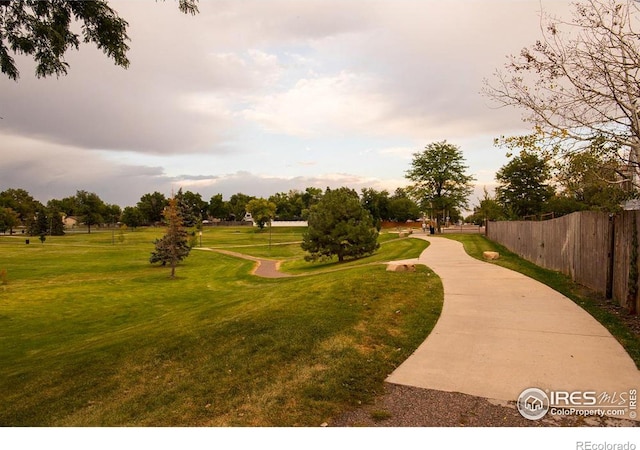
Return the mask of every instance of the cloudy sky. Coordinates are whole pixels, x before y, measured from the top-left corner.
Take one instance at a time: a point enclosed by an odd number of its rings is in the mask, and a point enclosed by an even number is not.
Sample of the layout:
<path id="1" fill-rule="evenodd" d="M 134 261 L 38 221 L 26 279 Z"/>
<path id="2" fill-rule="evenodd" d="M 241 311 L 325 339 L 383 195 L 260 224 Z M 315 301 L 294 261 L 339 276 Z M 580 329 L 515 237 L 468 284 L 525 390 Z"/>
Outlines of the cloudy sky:
<path id="1" fill-rule="evenodd" d="M 540 8 L 565 15 L 568 1 L 532 0 L 364 0 L 342 1 L 320 0 L 201 0 L 196 17 L 179 13 L 176 2 L 132 1 L 109 2 L 129 24 L 131 67 L 125 71 L 88 44 L 66 55 L 71 68 L 67 77 L 36 79 L 32 61 L 17 57 L 21 76 L 17 83 L 0 76 L 0 189 L 24 188 L 41 201 L 73 195 L 80 189 L 98 193 L 105 202 L 133 206 L 144 193 L 159 191 L 167 195 L 179 187 L 201 193 L 205 200 L 220 192 L 227 199 L 236 192 L 265 197 L 275 193 L 312 186 L 393 189 L 409 184 L 404 177 L 414 153 L 435 141 L 445 140 L 460 147 L 481 193 L 483 186 L 493 187 L 495 171 L 506 163 L 505 150 L 493 147 L 493 137 L 527 132 L 519 110 L 496 109 L 480 92 L 483 80 L 504 64 L 507 56 L 534 42 L 540 34 Z"/>

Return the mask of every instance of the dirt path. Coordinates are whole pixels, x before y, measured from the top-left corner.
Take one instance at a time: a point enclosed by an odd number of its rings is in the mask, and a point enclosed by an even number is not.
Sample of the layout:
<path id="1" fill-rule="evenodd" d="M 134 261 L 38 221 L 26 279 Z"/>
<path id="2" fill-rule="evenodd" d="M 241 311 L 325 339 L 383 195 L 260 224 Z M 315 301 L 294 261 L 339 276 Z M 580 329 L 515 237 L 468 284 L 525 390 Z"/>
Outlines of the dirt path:
<path id="1" fill-rule="evenodd" d="M 251 273 L 251 274 L 265 278 L 279 278 L 290 277 L 294 275 L 281 272 L 279 268 L 282 262 L 283 261 L 255 257 L 245 254 L 222 249 L 208 248 L 201 248 L 201 250 L 211 251 L 239 258 L 253 261 L 257 263 Z"/>

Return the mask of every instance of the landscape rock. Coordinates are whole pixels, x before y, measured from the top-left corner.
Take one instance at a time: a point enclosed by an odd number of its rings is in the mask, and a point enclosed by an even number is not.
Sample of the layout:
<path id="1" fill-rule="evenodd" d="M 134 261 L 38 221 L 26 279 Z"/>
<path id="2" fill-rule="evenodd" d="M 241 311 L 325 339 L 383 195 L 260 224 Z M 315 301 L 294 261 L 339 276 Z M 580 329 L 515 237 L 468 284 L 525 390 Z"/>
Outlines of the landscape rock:
<path id="1" fill-rule="evenodd" d="M 485 251 L 484 253 L 483 251 L 483 257 L 486 259 L 490 260 L 494 260 L 499 259 L 500 256 L 498 252 L 489 251 Z"/>
<path id="2" fill-rule="evenodd" d="M 389 264 L 388 264 L 386 269 L 387 271 L 396 272 L 415 272 L 415 265 L 413 264 L 401 264 L 391 263 Z"/>

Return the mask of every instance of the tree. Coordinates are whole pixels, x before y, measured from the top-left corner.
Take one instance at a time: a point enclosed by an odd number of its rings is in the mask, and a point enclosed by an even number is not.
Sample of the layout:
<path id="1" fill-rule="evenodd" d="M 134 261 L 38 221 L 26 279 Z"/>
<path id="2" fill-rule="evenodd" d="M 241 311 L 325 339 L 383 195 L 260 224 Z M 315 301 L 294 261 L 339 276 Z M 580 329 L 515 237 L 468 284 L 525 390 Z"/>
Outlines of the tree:
<path id="1" fill-rule="evenodd" d="M 300 220 L 303 214 L 304 206 L 303 194 L 296 190 L 291 190 L 288 192 L 277 193 L 269 197 L 268 201 L 274 203 L 276 206 L 275 216 L 281 220 Z"/>
<path id="2" fill-rule="evenodd" d="M 516 218 L 521 218 L 531 215 L 536 215 L 542 212 L 544 203 L 553 196 L 554 192 L 553 188 L 547 184 L 551 176 L 549 164 L 547 160 L 534 153 L 523 150 L 519 156 L 513 157 L 511 161 L 499 169 L 496 173 L 496 179 L 500 185 L 496 187 L 496 199 L 504 209 Z"/>
<path id="3" fill-rule="evenodd" d="M 223 219 L 227 218 L 229 214 L 227 206 L 223 199 L 222 194 L 217 194 L 212 196 L 209 202 L 208 213 L 212 218 Z"/>
<path id="4" fill-rule="evenodd" d="M 128 206 L 123 209 L 122 215 L 122 222 L 128 227 L 134 228 L 134 229 L 143 224 L 144 220 L 143 216 L 139 209 L 140 208 Z"/>
<path id="5" fill-rule="evenodd" d="M 77 213 L 80 217 L 80 221 L 86 224 L 88 228 L 88 233 L 90 233 L 92 225 L 103 223 L 104 219 L 103 215 L 105 211 L 105 204 L 96 193 L 90 193 L 80 189 L 76 194 Z"/>
<path id="6" fill-rule="evenodd" d="M 164 210 L 167 205 L 167 200 L 164 195 L 156 191 L 152 193 L 144 194 L 136 205 L 144 219 L 144 223 L 153 224 L 162 221 L 163 213 Z"/>
<path id="7" fill-rule="evenodd" d="M 228 203 L 227 204 L 229 212 L 229 215 L 232 220 L 242 220 L 246 212 L 246 206 L 251 200 L 255 198 L 242 193 L 232 194 Z"/>
<path id="8" fill-rule="evenodd" d="M 487 221 L 501 220 L 506 218 L 502 207 L 497 200 L 489 195 L 486 186 L 483 190 L 483 196 L 482 200 L 478 199 L 480 203 L 474 207 L 474 212 L 471 217 L 467 218 L 467 222 L 472 222 L 478 225 L 485 225 Z"/>
<path id="9" fill-rule="evenodd" d="M 79 49 L 81 38 L 72 22 L 79 22 L 83 43 L 93 43 L 119 66 L 126 68 L 130 65 L 126 55 L 129 48 L 127 30 L 128 23 L 123 19 L 109 6 L 107 1 L 97 0 L 92 1 L 36 0 L 8 1 L 0 1 L 0 68 L 10 79 L 17 80 L 20 75 L 11 54 L 25 54 L 33 57 L 36 63 L 36 77 L 41 77 L 66 75 L 69 66 L 63 57 L 70 48 Z M 179 0 L 179 8 L 183 13 L 197 14 L 196 0 Z"/>
<path id="10" fill-rule="evenodd" d="M 5 233 L 9 231 L 11 235 L 13 232 L 13 228 L 19 225 L 20 221 L 18 215 L 14 210 L 10 208 L 0 207 L 0 232 Z"/>
<path id="11" fill-rule="evenodd" d="M 308 228 L 303 237 L 302 249 L 310 253 L 304 259 L 311 260 L 326 257 L 337 256 L 340 263 L 346 258 L 358 258 L 375 252 L 379 247 L 377 240 L 378 236 L 371 214 L 361 206 L 360 200 L 356 191 L 344 187 L 338 189 L 325 191 L 323 198 L 312 208 L 308 220 Z"/>
<path id="12" fill-rule="evenodd" d="M 45 209 L 43 207 L 38 209 L 35 213 L 35 220 L 31 221 L 28 227 L 28 233 L 32 236 L 43 236 L 50 233 L 49 232 L 50 227 L 49 222 L 49 218 Z"/>
<path id="13" fill-rule="evenodd" d="M 546 149 L 558 150 L 561 155 L 598 151 L 600 156 L 617 159 L 620 163 L 615 177 L 607 181 L 618 184 L 628 178 L 638 188 L 638 159 L 640 148 L 640 112 L 638 103 L 640 96 L 640 35 L 636 29 L 638 25 L 638 3 L 631 0 L 590 0 L 575 4 L 575 12 L 571 22 L 545 15 L 541 22 L 542 37 L 533 46 L 524 48 L 518 56 L 510 56 L 504 71 L 496 71 L 493 85 L 486 81 L 483 92 L 502 106 L 516 106 L 524 111 L 523 119 L 534 126 L 534 134 Z M 595 148 L 590 145 L 602 137 L 607 144 Z"/>
<path id="14" fill-rule="evenodd" d="M 35 212 L 43 207 L 41 203 L 33 198 L 25 189 L 8 189 L 0 193 L 0 207 L 10 208 L 17 214 L 22 225 L 28 226 L 35 217 Z"/>
<path id="15" fill-rule="evenodd" d="M 168 263 L 171 268 L 170 278 L 175 278 L 175 269 L 178 263 L 188 256 L 191 249 L 188 242 L 188 235 L 184 227 L 177 198 L 174 196 L 168 200 L 168 205 L 163 214 L 167 227 L 167 233 L 160 239 L 155 240 L 155 249 L 152 253 L 150 259 L 150 263 L 160 262 L 164 266 Z"/>
<path id="16" fill-rule="evenodd" d="M 399 222 L 405 222 L 408 220 L 414 220 L 421 216 L 420 206 L 410 197 L 410 193 L 404 188 L 397 188 L 392 196 L 390 197 L 388 207 L 388 219 Z"/>
<path id="17" fill-rule="evenodd" d="M 267 200 L 262 198 L 250 200 L 246 206 L 246 210 L 251 213 L 253 219 L 260 229 L 263 229 L 265 225 L 271 221 L 275 217 L 276 209 L 276 204 Z"/>
<path id="18" fill-rule="evenodd" d="M 63 215 L 65 214 L 58 209 L 54 207 L 47 207 L 46 211 L 49 221 L 49 234 L 55 236 L 60 236 L 64 235 L 64 228 Z"/>
<path id="19" fill-rule="evenodd" d="M 597 150 L 593 151 L 568 155 L 563 160 L 558 169 L 557 180 L 559 184 L 563 189 L 561 195 L 583 206 L 576 205 L 578 208 L 608 212 L 615 212 L 620 210 L 623 202 L 632 196 L 632 192 L 623 185 L 619 184 L 613 184 L 607 181 L 616 178 L 616 173 L 621 170 L 619 161 L 607 155 L 603 155 Z M 593 147 L 598 144 L 594 142 Z"/>
<path id="20" fill-rule="evenodd" d="M 75 196 L 69 196 L 71 197 L 66 197 L 60 200 L 58 199 L 52 199 L 47 202 L 47 209 L 55 209 L 67 216 L 72 216 L 76 215 L 77 209 L 77 200 Z"/>
<path id="21" fill-rule="evenodd" d="M 390 219 L 390 203 L 389 192 L 385 190 L 379 192 L 372 188 L 363 188 L 361 192 L 361 204 L 373 217 L 377 228 L 380 229 L 381 221 Z"/>
<path id="22" fill-rule="evenodd" d="M 301 214 L 302 219 L 305 220 L 307 219 L 309 214 L 312 207 L 318 203 L 321 199 L 323 195 L 322 189 L 313 187 L 307 187 L 301 195 L 303 203 L 303 208 Z"/>
<path id="23" fill-rule="evenodd" d="M 207 203 L 202 200 L 201 195 L 189 191 L 183 192 L 181 187 L 175 195 L 177 200 L 184 227 L 193 227 L 202 222 L 203 217 L 203 213 L 206 209 Z"/>
<path id="24" fill-rule="evenodd" d="M 459 147 L 444 141 L 428 144 L 423 152 L 413 154 L 411 168 L 406 172 L 406 177 L 414 183 L 410 190 L 416 198 L 424 211 L 430 211 L 432 216 L 436 217 L 437 229 L 441 231 L 441 218 L 453 209 L 461 209 L 468 206 L 467 197 L 471 194 L 473 177 L 465 173 L 467 168 L 464 164 L 464 157 Z"/>
<path id="25" fill-rule="evenodd" d="M 105 204 L 103 211 L 103 216 L 105 220 L 109 223 L 114 225 L 120 221 L 122 214 L 122 210 L 119 205 L 113 204 Z"/>

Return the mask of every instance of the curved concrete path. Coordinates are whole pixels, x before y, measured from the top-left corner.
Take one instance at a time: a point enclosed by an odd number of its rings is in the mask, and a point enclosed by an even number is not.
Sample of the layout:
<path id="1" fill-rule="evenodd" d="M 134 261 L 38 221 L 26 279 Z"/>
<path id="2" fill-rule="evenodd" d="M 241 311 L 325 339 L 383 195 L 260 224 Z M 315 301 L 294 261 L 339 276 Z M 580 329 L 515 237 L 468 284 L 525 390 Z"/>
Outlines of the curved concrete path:
<path id="1" fill-rule="evenodd" d="M 417 260 L 405 261 L 428 265 L 441 278 L 444 288 L 444 302 L 442 314 L 432 332 L 420 347 L 388 377 L 387 382 L 450 392 L 457 392 L 498 400 L 515 401 L 523 390 L 530 387 L 552 390 L 575 390 L 605 392 L 610 394 L 640 390 L 640 374 L 631 358 L 607 330 L 574 302 L 543 284 L 513 271 L 469 257 L 459 242 L 444 238 L 415 236 L 430 241 L 430 245 Z"/>

